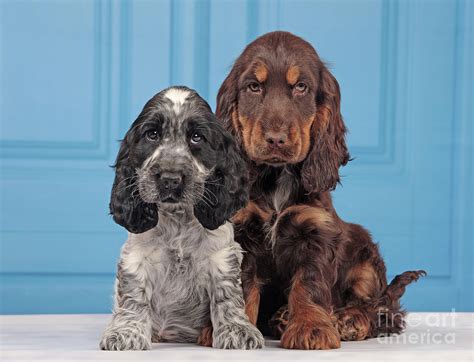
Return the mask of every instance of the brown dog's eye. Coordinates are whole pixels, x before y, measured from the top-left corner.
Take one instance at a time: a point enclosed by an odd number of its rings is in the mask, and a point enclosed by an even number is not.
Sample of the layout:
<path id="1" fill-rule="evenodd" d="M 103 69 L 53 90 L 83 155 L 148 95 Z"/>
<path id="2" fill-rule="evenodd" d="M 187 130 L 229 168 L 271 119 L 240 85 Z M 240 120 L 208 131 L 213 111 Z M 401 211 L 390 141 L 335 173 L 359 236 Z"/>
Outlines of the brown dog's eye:
<path id="1" fill-rule="evenodd" d="M 261 85 L 257 82 L 251 82 L 248 87 L 251 92 L 257 93 L 261 92 Z"/>
<path id="2" fill-rule="evenodd" d="M 302 94 L 306 92 L 307 88 L 307 86 L 306 84 L 302 82 L 298 82 L 294 87 L 294 89 L 298 94 Z"/>

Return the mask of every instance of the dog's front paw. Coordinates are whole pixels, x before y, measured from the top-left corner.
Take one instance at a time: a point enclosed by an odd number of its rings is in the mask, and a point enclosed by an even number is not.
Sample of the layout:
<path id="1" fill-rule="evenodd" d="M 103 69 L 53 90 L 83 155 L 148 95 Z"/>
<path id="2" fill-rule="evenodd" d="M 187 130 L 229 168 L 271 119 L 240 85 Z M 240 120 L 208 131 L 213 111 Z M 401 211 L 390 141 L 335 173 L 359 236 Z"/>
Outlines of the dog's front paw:
<path id="1" fill-rule="evenodd" d="M 256 327 L 249 323 L 244 325 L 238 324 L 229 324 L 222 326 L 213 332 L 213 342 L 212 346 L 215 348 L 224 349 L 258 349 L 264 347 L 264 339 L 261 333 Z"/>
<path id="2" fill-rule="evenodd" d="M 277 310 L 273 316 L 268 322 L 271 334 L 275 339 L 280 339 L 282 335 L 285 331 L 287 327 L 289 320 L 289 312 L 288 305 L 284 305 Z"/>
<path id="3" fill-rule="evenodd" d="M 122 328 L 112 328 L 105 331 L 99 345 L 102 350 L 118 351 L 131 350 L 147 350 L 151 349 L 151 339 L 147 337 L 144 333 L 137 328 L 124 327 Z"/>
<path id="4" fill-rule="evenodd" d="M 290 321 L 288 324 L 286 329 L 281 338 L 281 347 L 289 349 L 320 350 L 332 349 L 340 347 L 340 337 L 337 330 L 332 326 L 318 326 L 317 324 L 309 322 L 303 322 L 299 323 Z"/>

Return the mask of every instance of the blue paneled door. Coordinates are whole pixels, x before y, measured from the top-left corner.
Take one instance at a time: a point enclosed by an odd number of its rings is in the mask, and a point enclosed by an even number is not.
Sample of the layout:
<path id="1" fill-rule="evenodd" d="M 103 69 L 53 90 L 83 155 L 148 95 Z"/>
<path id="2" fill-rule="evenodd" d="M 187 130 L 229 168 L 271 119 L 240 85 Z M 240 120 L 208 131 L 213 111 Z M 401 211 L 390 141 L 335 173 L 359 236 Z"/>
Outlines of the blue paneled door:
<path id="1" fill-rule="evenodd" d="M 408 269 L 424 268 L 430 277 L 409 288 L 404 303 L 409 310 L 473 310 L 473 205 L 473 83 L 473 4 L 470 0 L 410 1 L 216 1 L 56 1 L 4 0 L 0 2 L 1 228 L 0 313 L 24 313 L 103 312 L 110 310 L 115 264 L 126 233 L 113 223 L 108 213 L 108 201 L 113 172 L 109 166 L 113 164 L 119 140 L 149 97 L 170 84 L 183 84 L 196 88 L 214 107 L 217 90 L 234 60 L 248 42 L 264 32 L 279 29 L 292 31 L 310 41 L 329 65 L 341 85 L 343 114 L 350 132 L 348 140 L 354 161 L 343 170 L 343 185 L 333 194 L 341 217 L 367 226 L 379 243 L 391 276 Z"/>

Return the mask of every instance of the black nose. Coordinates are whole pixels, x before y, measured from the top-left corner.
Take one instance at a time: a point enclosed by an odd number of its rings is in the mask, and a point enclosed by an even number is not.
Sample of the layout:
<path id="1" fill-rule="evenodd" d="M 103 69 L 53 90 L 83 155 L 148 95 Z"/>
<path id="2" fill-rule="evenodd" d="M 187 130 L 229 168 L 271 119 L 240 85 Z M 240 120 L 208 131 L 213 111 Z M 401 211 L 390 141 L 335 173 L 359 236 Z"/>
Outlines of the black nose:
<path id="1" fill-rule="evenodd" d="M 166 190 L 172 191 L 177 189 L 181 186 L 183 182 L 183 178 L 181 175 L 166 173 L 162 173 L 160 176 L 160 182 L 163 188 Z"/>
<path id="2" fill-rule="evenodd" d="M 287 134 L 282 132 L 267 131 L 264 136 L 267 143 L 272 146 L 277 146 L 277 147 L 281 146 L 285 144 L 287 140 Z"/>

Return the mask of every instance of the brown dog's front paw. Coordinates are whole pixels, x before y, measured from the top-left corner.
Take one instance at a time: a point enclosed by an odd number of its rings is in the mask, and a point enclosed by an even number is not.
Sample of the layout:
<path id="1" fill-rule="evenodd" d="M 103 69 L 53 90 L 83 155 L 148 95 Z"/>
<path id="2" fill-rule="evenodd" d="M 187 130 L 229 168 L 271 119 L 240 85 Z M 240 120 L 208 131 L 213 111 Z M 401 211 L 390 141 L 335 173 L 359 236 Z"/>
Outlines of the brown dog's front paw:
<path id="1" fill-rule="evenodd" d="M 333 326 L 319 325 L 317 323 L 305 322 L 299 323 L 290 321 L 286 329 L 281 338 L 281 347 L 289 349 L 321 350 L 340 348 L 340 337 L 337 331 Z"/>
<path id="2" fill-rule="evenodd" d="M 212 336 L 213 332 L 213 327 L 211 326 L 207 326 L 202 329 L 199 336 L 198 337 L 197 344 L 201 346 L 210 347 L 212 347 L 213 340 Z"/>
<path id="3" fill-rule="evenodd" d="M 280 339 L 287 327 L 289 319 L 289 314 L 288 305 L 283 305 L 285 306 L 280 307 L 277 311 L 269 321 L 269 326 L 271 334 L 275 339 Z"/>

